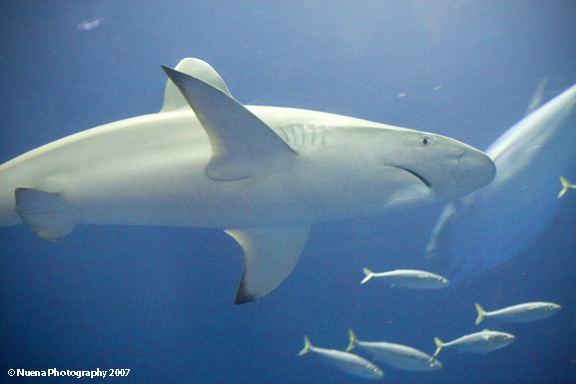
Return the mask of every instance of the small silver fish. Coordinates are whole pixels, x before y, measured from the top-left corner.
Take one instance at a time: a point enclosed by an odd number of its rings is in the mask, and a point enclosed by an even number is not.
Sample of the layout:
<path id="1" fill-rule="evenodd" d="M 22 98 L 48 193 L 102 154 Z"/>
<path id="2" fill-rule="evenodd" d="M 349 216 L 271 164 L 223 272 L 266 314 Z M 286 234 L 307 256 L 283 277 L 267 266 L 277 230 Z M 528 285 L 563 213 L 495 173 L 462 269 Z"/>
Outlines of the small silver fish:
<path id="1" fill-rule="evenodd" d="M 361 357 L 351 353 L 330 349 L 319 348 L 312 346 L 307 336 L 304 336 L 305 348 L 299 352 L 298 356 L 311 352 L 315 353 L 323 362 L 345 372 L 361 377 L 369 379 L 382 379 L 384 375 L 383 371 L 369 361 Z"/>
<path id="2" fill-rule="evenodd" d="M 398 344 L 383 342 L 367 342 L 359 341 L 352 330 L 349 330 L 350 343 L 346 350 L 349 351 L 357 346 L 369 352 L 376 359 L 384 362 L 391 366 L 404 370 L 417 371 L 430 371 L 442 369 L 442 363 L 433 357 L 421 351 L 414 348 Z"/>
<path id="3" fill-rule="evenodd" d="M 560 305 L 554 303 L 542 302 L 530 302 L 532 303 L 527 303 L 515 305 L 491 312 L 486 312 L 477 302 L 475 304 L 478 315 L 475 323 L 478 324 L 486 317 L 493 317 L 506 322 L 529 322 L 534 321 L 552 316 L 561 309 Z"/>
<path id="4" fill-rule="evenodd" d="M 560 176 L 560 180 L 562 185 L 562 189 L 557 197 L 558 199 L 562 197 L 568 190 L 569 189 L 576 189 L 576 185 L 574 185 L 567 181 L 564 177 Z"/>
<path id="5" fill-rule="evenodd" d="M 416 289 L 437 289 L 446 287 L 449 285 L 449 281 L 443 277 L 429 272 L 416 270 L 397 270 L 379 273 L 375 273 L 365 267 L 363 271 L 366 276 L 361 282 L 362 285 L 373 277 L 382 277 L 387 279 L 390 283 L 391 287 L 399 286 L 400 287 Z"/>
<path id="6" fill-rule="evenodd" d="M 438 337 L 434 338 L 437 349 L 433 356 L 437 356 L 440 351 L 443 347 L 449 347 L 464 352 L 485 353 L 502 348 L 513 342 L 515 340 L 515 336 L 508 333 L 485 330 L 483 331 L 464 336 L 447 343 L 443 343 Z"/>

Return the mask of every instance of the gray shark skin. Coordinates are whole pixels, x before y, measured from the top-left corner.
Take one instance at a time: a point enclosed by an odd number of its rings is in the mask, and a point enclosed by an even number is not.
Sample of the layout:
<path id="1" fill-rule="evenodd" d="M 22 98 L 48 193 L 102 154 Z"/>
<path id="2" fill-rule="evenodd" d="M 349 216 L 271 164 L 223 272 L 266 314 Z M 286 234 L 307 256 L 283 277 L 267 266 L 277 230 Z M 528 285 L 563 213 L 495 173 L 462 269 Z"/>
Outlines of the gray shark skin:
<path id="1" fill-rule="evenodd" d="M 220 76 L 204 61 L 187 58 L 174 69 L 163 67 L 169 78 L 161 112 L 118 121 L 77 133 L 28 152 L 0 166 L 0 226 L 24 224 L 47 240 L 55 241 L 69 234 L 77 224 L 111 224 L 222 228 L 242 246 L 245 255 L 243 272 L 235 300 L 236 305 L 257 300 L 276 288 L 292 271 L 308 240 L 312 224 L 351 217 L 383 214 L 390 211 L 463 196 L 489 183 L 494 177 L 495 165 L 484 153 L 450 138 L 328 113 L 278 107 L 244 106 L 233 98 Z"/>
<path id="2" fill-rule="evenodd" d="M 465 197 L 453 201 L 446 205 L 433 230 L 425 253 L 434 270 L 450 279 L 452 287 L 469 280 L 487 270 L 512 258 L 535 240 L 546 228 L 559 210 L 563 200 L 556 198 L 562 187 L 559 181 L 560 176 L 575 180 L 576 173 L 576 84 L 531 113 L 500 136 L 486 151 L 496 165 L 497 173 L 493 182 Z"/>

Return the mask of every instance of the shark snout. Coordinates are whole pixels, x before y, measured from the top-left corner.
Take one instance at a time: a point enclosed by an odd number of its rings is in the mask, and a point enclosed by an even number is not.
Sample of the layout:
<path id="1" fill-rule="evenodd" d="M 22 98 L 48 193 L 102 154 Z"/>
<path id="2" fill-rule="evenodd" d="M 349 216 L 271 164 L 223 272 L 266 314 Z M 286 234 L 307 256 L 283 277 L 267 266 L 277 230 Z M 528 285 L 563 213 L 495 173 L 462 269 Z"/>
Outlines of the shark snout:
<path id="1" fill-rule="evenodd" d="M 480 151 L 472 148 L 453 154 L 456 161 L 456 172 L 454 180 L 456 189 L 459 194 L 465 195 L 485 186 L 489 184 L 494 178 L 496 174 L 496 168 L 492 160 L 487 155 Z"/>
<path id="2" fill-rule="evenodd" d="M 486 186 L 494 179 L 496 172 L 496 168 L 489 156 L 475 148 L 456 140 L 445 137 L 438 137 L 434 155 L 426 163 L 428 168 L 423 168 L 415 170 L 423 174 L 433 187 L 435 194 L 442 199 L 452 199 L 465 196 L 480 188 Z"/>

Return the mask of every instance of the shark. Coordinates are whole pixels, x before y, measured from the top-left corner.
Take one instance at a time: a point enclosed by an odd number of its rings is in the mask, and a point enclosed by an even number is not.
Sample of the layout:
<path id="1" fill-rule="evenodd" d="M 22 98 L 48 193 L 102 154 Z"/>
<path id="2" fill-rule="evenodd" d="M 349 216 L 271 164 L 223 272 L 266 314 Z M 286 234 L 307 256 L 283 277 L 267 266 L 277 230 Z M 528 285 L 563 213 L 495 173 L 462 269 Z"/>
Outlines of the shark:
<path id="1" fill-rule="evenodd" d="M 496 165 L 497 171 L 495 179 L 489 184 L 464 197 L 453 200 L 444 207 L 431 233 L 425 254 L 429 264 L 449 279 L 453 286 L 460 284 L 514 257 L 539 237 L 560 210 L 562 201 L 558 199 L 558 191 L 561 187 L 557 179 L 563 175 L 570 178 L 576 177 L 574 162 L 576 158 L 576 84 L 569 88 L 526 116 L 500 136 L 486 151 Z"/>
<path id="2" fill-rule="evenodd" d="M 334 114 L 292 108 L 243 105 L 233 97 L 222 79 L 210 65 L 199 59 L 185 58 L 174 69 L 161 66 L 168 77 L 161 111 L 155 113 L 117 121 L 74 134 L 32 150 L 0 165 L 0 227 L 24 224 L 44 239 L 56 241 L 68 235 L 78 224 L 136 225 L 221 228 L 239 243 L 244 252 L 244 265 L 234 303 L 243 304 L 260 299 L 281 284 L 292 271 L 307 243 L 314 224 L 353 217 L 374 215 L 463 196 L 489 183 L 495 176 L 495 165 L 486 154 L 459 141 L 438 135 Z"/>

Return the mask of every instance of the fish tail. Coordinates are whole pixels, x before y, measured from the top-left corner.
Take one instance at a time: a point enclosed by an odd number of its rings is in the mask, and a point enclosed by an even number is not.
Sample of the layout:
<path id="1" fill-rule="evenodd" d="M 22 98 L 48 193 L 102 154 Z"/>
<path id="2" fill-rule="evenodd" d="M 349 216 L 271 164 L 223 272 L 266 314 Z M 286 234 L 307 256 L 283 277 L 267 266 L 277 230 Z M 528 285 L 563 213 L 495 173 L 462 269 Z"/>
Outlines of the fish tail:
<path id="1" fill-rule="evenodd" d="M 475 323 L 477 325 L 482 321 L 486 313 L 484 309 L 477 303 L 475 303 L 475 306 L 478 313 L 478 316 Z"/>
<path id="2" fill-rule="evenodd" d="M 361 282 L 361 284 L 363 284 L 372 278 L 374 274 L 372 271 L 366 268 L 363 268 L 363 271 L 366 276 Z"/>
<path id="3" fill-rule="evenodd" d="M 346 347 L 346 351 L 349 351 L 353 349 L 356 345 L 357 340 L 355 335 L 353 331 L 350 328 L 349 330 L 349 334 L 350 342 L 347 348 Z"/>
<path id="4" fill-rule="evenodd" d="M 299 356 L 303 355 L 309 352 L 311 345 L 310 341 L 306 335 L 304 337 L 304 341 L 305 345 L 303 349 L 298 353 L 298 357 Z"/>
<path id="5" fill-rule="evenodd" d="M 437 356 L 440 351 L 444 345 L 444 343 L 437 337 L 435 337 L 434 339 L 435 345 L 436 343 L 437 348 L 433 356 L 433 357 Z"/>
<path id="6" fill-rule="evenodd" d="M 560 181 L 563 187 L 559 194 L 557 198 L 561 198 L 568 190 L 568 189 L 572 188 L 576 189 L 576 185 L 574 185 L 567 181 L 564 177 L 560 176 Z"/>

